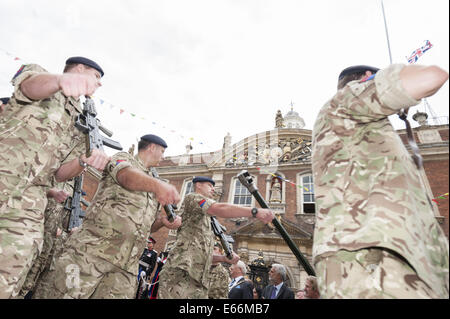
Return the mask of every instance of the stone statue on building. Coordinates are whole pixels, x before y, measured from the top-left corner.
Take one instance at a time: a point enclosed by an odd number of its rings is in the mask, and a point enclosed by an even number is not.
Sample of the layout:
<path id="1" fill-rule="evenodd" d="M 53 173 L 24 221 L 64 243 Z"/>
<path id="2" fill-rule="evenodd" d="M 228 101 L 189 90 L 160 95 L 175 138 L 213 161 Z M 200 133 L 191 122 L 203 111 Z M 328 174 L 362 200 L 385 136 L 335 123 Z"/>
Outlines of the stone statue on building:
<path id="1" fill-rule="evenodd" d="M 273 184 L 271 188 L 271 191 L 270 198 L 269 202 L 274 203 L 281 203 L 282 199 L 282 193 L 281 186 L 280 182 L 278 178 L 274 177 L 273 180 Z"/>
<path id="2" fill-rule="evenodd" d="M 283 153 L 281 161 L 289 161 L 291 159 L 292 153 L 291 142 L 287 141 L 287 142 L 283 148 Z"/>
<path id="3" fill-rule="evenodd" d="M 283 128 L 283 118 L 282 114 L 280 110 L 278 110 L 276 114 L 275 123 L 275 128 Z"/>

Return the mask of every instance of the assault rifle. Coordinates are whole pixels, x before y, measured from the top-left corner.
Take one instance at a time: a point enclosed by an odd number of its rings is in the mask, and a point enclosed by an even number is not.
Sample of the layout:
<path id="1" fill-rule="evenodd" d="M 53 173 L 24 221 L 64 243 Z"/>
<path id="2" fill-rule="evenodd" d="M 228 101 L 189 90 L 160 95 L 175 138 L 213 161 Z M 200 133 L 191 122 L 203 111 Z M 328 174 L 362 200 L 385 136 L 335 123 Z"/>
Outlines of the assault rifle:
<path id="1" fill-rule="evenodd" d="M 88 207 L 89 203 L 82 198 L 85 194 L 82 189 L 83 179 L 83 174 L 82 174 L 74 178 L 73 195 L 66 198 L 64 205 L 64 209 L 70 212 L 69 218 L 66 227 L 66 231 L 69 232 L 75 227 L 81 226 L 82 220 L 85 216 L 86 212 L 81 208 L 81 203 Z"/>
<path id="2" fill-rule="evenodd" d="M 279 232 L 297 259 L 306 271 L 308 275 L 312 275 L 315 276 L 315 271 L 300 251 L 284 228 L 276 217 L 272 221 L 272 223 L 276 228 Z M 246 187 L 249 191 L 255 198 L 262 208 L 269 208 L 268 204 L 261 195 L 254 183 L 248 171 L 242 170 L 237 176 L 242 185 Z"/>
<path id="3" fill-rule="evenodd" d="M 229 235 L 225 234 L 224 230 L 224 226 L 221 225 L 218 221 L 215 216 L 211 216 L 211 223 L 212 229 L 215 235 L 219 237 L 223 248 L 227 258 L 231 260 L 233 257 L 233 252 L 231 248 L 230 243 L 234 242 L 233 238 Z"/>
<path id="4" fill-rule="evenodd" d="M 174 221 L 177 215 L 175 214 L 174 210 L 177 209 L 177 206 L 172 204 L 166 204 L 168 205 L 164 205 L 164 209 L 168 218 L 169 221 L 172 222 Z M 151 171 L 154 178 L 160 179 L 159 175 L 156 170 L 152 166 Z"/>
<path id="5" fill-rule="evenodd" d="M 101 131 L 109 137 L 111 137 L 113 133 L 101 125 L 99 120 L 96 118 L 97 114 L 94 102 L 89 96 L 86 96 L 85 102 L 83 104 L 83 113 L 77 116 L 75 123 L 75 126 L 82 132 L 86 134 L 86 157 L 89 157 L 91 154 L 93 149 L 98 149 L 103 150 L 103 145 L 104 145 L 117 150 L 121 150 L 123 149 L 120 143 L 108 138 L 101 135 L 99 131 Z"/>

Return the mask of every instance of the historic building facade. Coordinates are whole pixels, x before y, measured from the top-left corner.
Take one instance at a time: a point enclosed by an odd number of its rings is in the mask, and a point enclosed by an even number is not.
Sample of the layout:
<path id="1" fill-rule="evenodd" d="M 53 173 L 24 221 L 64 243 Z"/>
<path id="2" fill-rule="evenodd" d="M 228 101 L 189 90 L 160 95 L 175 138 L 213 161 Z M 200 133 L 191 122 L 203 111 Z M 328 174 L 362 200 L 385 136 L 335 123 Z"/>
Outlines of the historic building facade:
<path id="1" fill-rule="evenodd" d="M 259 133 L 232 144 L 230 134 L 225 136 L 222 149 L 209 153 L 191 154 L 192 147 L 188 144 L 185 154 L 165 158 L 158 168 L 160 177 L 167 180 L 179 190 L 182 198 L 192 190 L 192 178 L 199 175 L 212 177 L 215 181 L 216 200 L 245 206 L 259 206 L 245 187 L 241 184 L 236 175 L 243 170 L 247 170 L 251 175 L 257 187 L 270 206 L 278 215 L 280 221 L 300 250 L 311 263 L 314 225 L 315 219 L 314 190 L 311 167 L 311 130 L 304 129 L 305 123 L 298 113 L 292 109 L 283 117 L 279 110 L 276 115 L 274 129 Z M 265 272 L 272 263 L 280 263 L 286 265 L 288 276 L 288 285 L 295 290 L 303 289 L 307 274 L 274 227 L 249 218 L 218 219 L 227 228 L 227 232 L 234 238 L 234 249 L 252 270 L 251 278 L 257 283 L 268 278 Z M 414 129 L 414 134 L 424 160 L 424 173 L 428 182 L 426 187 L 431 199 L 448 192 L 449 148 L 448 135 L 449 125 L 429 125 L 421 119 L 421 126 Z M 448 212 L 448 198 L 433 201 L 435 215 L 448 237 L 449 233 Z M 159 251 L 167 250 L 176 238 L 176 231 L 161 230 L 151 235 L 157 240 L 155 249 Z M 85 178 L 86 191 L 90 194 L 94 194 L 99 176 L 94 173 Z M 397 131 L 409 150 L 405 129 Z M 257 277 L 254 272 L 255 269 L 260 273 Z"/>

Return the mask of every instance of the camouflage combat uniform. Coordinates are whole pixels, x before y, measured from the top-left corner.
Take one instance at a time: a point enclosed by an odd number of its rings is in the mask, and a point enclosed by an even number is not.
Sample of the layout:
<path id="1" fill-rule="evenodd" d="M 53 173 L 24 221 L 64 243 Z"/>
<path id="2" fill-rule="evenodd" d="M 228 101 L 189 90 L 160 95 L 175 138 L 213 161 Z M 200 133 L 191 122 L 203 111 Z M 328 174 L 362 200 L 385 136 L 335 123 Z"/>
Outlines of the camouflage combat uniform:
<path id="1" fill-rule="evenodd" d="M 210 277 L 208 293 L 208 299 L 228 299 L 228 286 L 230 279 L 229 271 L 220 263 L 215 265 L 211 265 Z"/>
<path id="2" fill-rule="evenodd" d="M 150 170 L 146 168 L 137 155 L 133 156 L 126 152 L 119 152 L 113 156 L 110 162 L 105 169 L 96 194 L 87 211 L 81 229 L 71 235 L 65 244 L 64 251 L 52 266 L 46 278 L 51 282 L 43 283 L 53 289 L 36 289 L 35 298 L 134 298 L 137 287 L 137 274 L 139 257 L 145 246 L 145 240 L 155 219 L 159 205 L 153 193 L 129 191 L 118 184 L 117 174 L 120 170 L 130 167 L 137 169 L 151 176 Z"/>
<path id="3" fill-rule="evenodd" d="M 74 126 L 75 116 L 81 113 L 81 108 L 78 100 L 64 96 L 60 90 L 49 98 L 37 101 L 30 100 L 21 92 L 20 85 L 25 79 L 36 74 L 47 73 L 44 69 L 37 65 L 31 64 L 22 67 L 13 78 L 14 92 L 6 109 L 2 114 L 2 120 L 0 124 L 0 218 L 0 298 L 8 298 L 16 296 L 19 292 L 33 261 L 39 253 L 43 245 L 44 213 L 47 203 L 46 192 L 51 185 L 50 180 L 63 158 L 68 153 L 74 142 L 73 137 L 81 134 Z"/>
<path id="4" fill-rule="evenodd" d="M 189 193 L 184 200 L 181 209 L 181 214 L 183 221 L 181 226 L 177 231 L 177 237 L 176 242 L 170 252 L 167 261 L 160 274 L 160 283 L 158 292 L 160 299 L 208 299 L 209 276 L 215 240 L 211 227 L 211 220 L 207 212 L 210 207 L 215 201 L 197 193 Z"/>
<path id="5" fill-rule="evenodd" d="M 44 237 L 42 250 L 38 257 L 37 257 L 28 273 L 19 295 L 23 297 L 30 291 L 34 290 L 41 275 L 49 266 L 56 248 L 56 244 L 59 240 L 57 234 L 57 229 L 63 230 L 64 226 L 62 224 L 63 217 L 68 213 L 63 206 L 64 203 L 60 204 L 54 198 L 49 198 L 47 206 L 44 215 L 45 219 L 44 224 Z M 68 182 L 62 185 L 63 190 L 71 196 L 73 191 Z"/>
<path id="6" fill-rule="evenodd" d="M 316 196 L 317 218 L 314 236 L 313 257 L 316 267 L 321 298 L 448 298 L 448 282 L 449 250 L 447 240 L 433 213 L 431 202 L 427 195 L 418 170 L 405 147 L 389 121 L 388 116 L 396 113 L 402 108 L 406 108 L 420 103 L 408 95 L 403 88 L 398 75 L 405 65 L 396 64 L 378 72 L 372 81 L 351 81 L 342 89 L 321 109 L 313 130 L 313 151 L 312 166 Z"/>

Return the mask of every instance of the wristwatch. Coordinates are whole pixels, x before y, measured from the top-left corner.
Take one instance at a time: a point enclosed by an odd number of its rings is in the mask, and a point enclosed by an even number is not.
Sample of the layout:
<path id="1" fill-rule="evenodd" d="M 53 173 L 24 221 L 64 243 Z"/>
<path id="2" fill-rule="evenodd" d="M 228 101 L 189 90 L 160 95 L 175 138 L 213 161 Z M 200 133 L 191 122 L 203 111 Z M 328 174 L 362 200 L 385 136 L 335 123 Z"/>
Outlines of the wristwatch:
<path id="1" fill-rule="evenodd" d="M 84 168 L 85 168 L 89 165 L 88 164 L 84 162 L 81 158 L 81 156 L 77 159 L 79 159 L 79 165 Z"/>
<path id="2" fill-rule="evenodd" d="M 254 218 L 256 218 L 257 212 L 258 214 L 258 209 L 256 208 L 252 208 L 251 213 Z"/>

